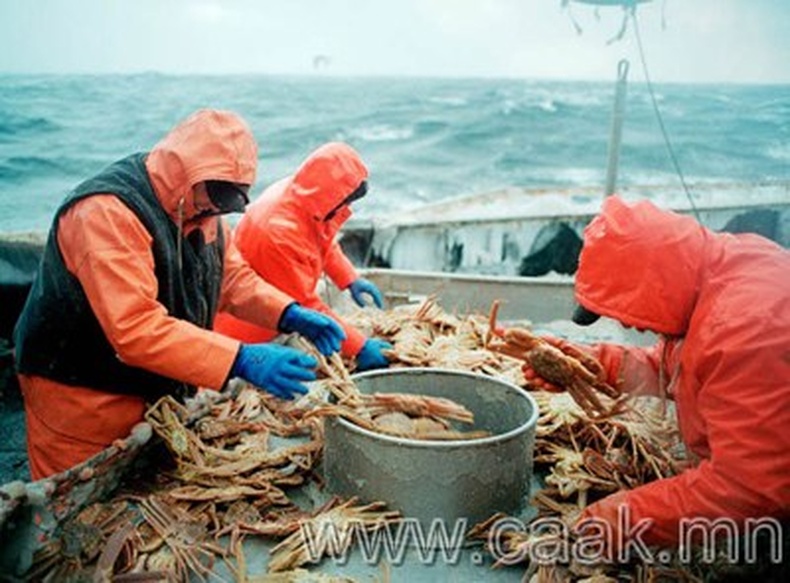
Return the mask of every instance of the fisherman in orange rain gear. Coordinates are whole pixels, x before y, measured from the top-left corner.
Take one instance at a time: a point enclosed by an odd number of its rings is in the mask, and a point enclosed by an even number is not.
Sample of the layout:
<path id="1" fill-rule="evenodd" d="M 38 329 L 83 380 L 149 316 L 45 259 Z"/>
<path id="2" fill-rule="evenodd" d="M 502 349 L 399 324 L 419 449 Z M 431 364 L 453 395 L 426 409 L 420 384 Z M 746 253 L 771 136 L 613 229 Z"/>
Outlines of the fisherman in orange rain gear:
<path id="1" fill-rule="evenodd" d="M 218 307 L 272 329 L 305 334 L 325 355 L 338 350 L 345 333 L 331 318 L 304 307 L 257 276 L 242 259 L 230 239 L 227 224 L 218 214 L 243 211 L 257 169 L 257 145 L 246 123 L 232 112 L 200 110 L 178 125 L 148 153 L 134 154 L 117 162 L 75 188 L 56 212 L 37 276 L 15 330 L 16 364 L 25 406 L 31 474 L 34 480 L 57 473 L 91 457 L 119 438 L 126 437 L 134 425 L 142 420 L 146 406 L 165 394 L 182 398 L 193 393 L 197 386 L 220 389 L 230 377 L 238 376 L 285 399 L 306 391 L 302 382 L 314 379 L 315 358 L 296 350 L 275 344 L 244 344 L 210 330 Z"/>
<path id="2" fill-rule="evenodd" d="M 360 277 L 336 240 L 339 230 L 352 214 L 350 204 L 366 195 L 368 171 L 357 152 L 345 143 L 327 143 L 312 152 L 293 175 L 282 179 L 268 188 L 250 205 L 234 231 L 234 241 L 242 255 L 259 275 L 304 305 L 332 316 L 343 326 L 347 337 L 342 346 L 342 352 L 349 357 L 356 357 L 357 371 L 389 366 L 383 351 L 392 346 L 381 339 L 367 338 L 358 330 L 341 319 L 323 302 L 316 290 L 321 275 L 325 272 L 338 288 L 349 290 L 354 301 L 361 306 L 366 305 L 365 295 L 369 295 L 377 307 L 382 308 L 382 296 L 374 283 Z M 271 338 L 277 333 L 272 327 L 261 327 L 220 312 L 215 323 L 215 330 L 246 342 L 260 342 Z"/>
<path id="3" fill-rule="evenodd" d="M 680 474 L 614 494 L 590 505 L 582 514 L 576 529 L 594 535 L 593 524 L 608 525 L 615 559 L 624 549 L 627 535 L 636 533 L 646 545 L 675 546 L 689 541 L 688 520 L 731 520 L 743 535 L 750 520 L 786 520 L 790 515 L 790 289 L 790 252 L 755 234 L 736 235 L 712 232 L 689 217 L 661 210 L 647 200 L 631 205 L 614 196 L 606 199 L 601 213 L 586 227 L 574 292 L 579 305 L 572 318 L 580 325 L 591 325 L 601 314 L 633 328 L 653 331 L 661 336 L 657 345 L 649 349 L 606 344 L 591 347 L 608 372 L 609 383 L 617 382 L 624 390 L 667 395 L 675 401 L 681 433 L 692 465 Z"/>

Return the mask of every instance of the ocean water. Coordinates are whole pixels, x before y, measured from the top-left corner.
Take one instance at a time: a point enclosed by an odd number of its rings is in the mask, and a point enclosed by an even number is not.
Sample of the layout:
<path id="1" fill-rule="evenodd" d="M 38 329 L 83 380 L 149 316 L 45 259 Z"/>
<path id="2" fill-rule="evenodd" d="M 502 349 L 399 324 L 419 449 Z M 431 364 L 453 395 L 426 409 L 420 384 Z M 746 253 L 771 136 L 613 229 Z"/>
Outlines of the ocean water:
<path id="1" fill-rule="evenodd" d="M 0 76 L 0 232 L 46 231 L 57 204 L 75 184 L 128 153 L 149 149 L 176 123 L 200 107 L 231 109 L 245 117 L 259 142 L 259 171 L 254 193 L 293 171 L 311 150 L 329 140 L 345 140 L 360 152 L 371 172 L 369 196 L 355 205 L 357 217 L 372 218 L 434 201 L 512 186 L 557 187 L 604 186 L 614 94 L 614 83 L 473 79 L 285 77 L 257 76 L 169 76 L 148 74 L 121 76 Z M 687 183 L 731 181 L 738 182 L 790 180 L 790 86 L 658 85 L 655 89 L 661 115 Z M 645 84 L 633 80 L 628 87 L 619 180 L 620 185 L 679 184 L 679 179 L 672 164 Z"/>

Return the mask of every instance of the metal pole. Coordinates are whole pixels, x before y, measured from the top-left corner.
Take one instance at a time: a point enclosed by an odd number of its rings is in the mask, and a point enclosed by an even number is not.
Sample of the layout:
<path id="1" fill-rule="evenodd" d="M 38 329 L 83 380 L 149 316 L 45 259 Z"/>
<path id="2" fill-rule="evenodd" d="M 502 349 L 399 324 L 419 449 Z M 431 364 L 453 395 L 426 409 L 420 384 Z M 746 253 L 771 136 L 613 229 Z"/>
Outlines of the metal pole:
<path id="1" fill-rule="evenodd" d="M 621 59 L 618 64 L 618 72 L 612 121 L 611 132 L 608 149 L 608 161 L 605 192 L 605 197 L 615 193 L 618 170 L 619 157 L 622 133 L 622 128 L 624 117 L 625 101 L 629 63 L 627 59 Z"/>

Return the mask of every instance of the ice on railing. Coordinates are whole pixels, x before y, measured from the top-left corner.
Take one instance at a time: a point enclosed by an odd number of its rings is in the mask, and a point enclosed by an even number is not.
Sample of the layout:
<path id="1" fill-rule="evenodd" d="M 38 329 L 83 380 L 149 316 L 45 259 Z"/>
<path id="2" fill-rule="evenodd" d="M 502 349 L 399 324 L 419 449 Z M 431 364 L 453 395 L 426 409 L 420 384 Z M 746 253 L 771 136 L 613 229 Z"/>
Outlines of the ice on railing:
<path id="1" fill-rule="evenodd" d="M 566 225 L 581 235 L 587 223 L 599 212 L 603 199 L 599 190 L 592 188 L 575 188 L 559 190 L 543 190 L 508 188 L 498 191 L 444 201 L 380 218 L 373 222 L 369 256 L 381 259 L 383 264 L 396 269 L 484 274 L 519 275 L 522 260 L 535 251 L 533 244 L 543 229 L 559 223 Z M 692 210 L 692 199 L 703 225 L 717 231 L 727 228 L 733 220 L 752 211 L 762 212 L 767 209 L 777 210 L 775 232 L 770 235 L 757 230 L 785 247 L 790 239 L 790 182 L 772 183 L 692 184 L 689 198 L 680 185 L 631 187 L 623 188 L 619 194 L 627 201 L 649 199 L 662 208 L 688 213 Z"/>
<path id="2" fill-rule="evenodd" d="M 598 214 L 603 198 L 603 188 L 529 189 L 512 187 L 488 193 L 459 197 L 406 210 L 383 217 L 378 217 L 373 221 L 378 227 L 385 228 L 392 225 L 411 225 L 433 223 L 502 220 L 526 218 L 589 216 Z M 702 209 L 711 208 L 745 207 L 757 205 L 790 204 L 790 182 L 746 183 L 731 183 L 699 183 L 688 186 L 695 207 Z M 649 199 L 660 207 L 683 211 L 691 209 L 692 205 L 680 183 L 676 185 L 652 185 L 623 187 L 617 193 L 627 200 Z"/>

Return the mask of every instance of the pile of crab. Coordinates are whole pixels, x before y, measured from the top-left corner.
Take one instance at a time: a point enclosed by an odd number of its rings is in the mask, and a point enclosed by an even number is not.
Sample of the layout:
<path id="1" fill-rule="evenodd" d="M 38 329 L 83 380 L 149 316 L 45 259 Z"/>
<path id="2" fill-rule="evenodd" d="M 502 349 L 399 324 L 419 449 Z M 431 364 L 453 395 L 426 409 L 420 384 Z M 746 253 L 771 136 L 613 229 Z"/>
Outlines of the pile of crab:
<path id="1" fill-rule="evenodd" d="M 61 525 L 59 535 L 37 552 L 29 580 L 163 580 L 216 579 L 218 563 L 236 581 L 255 581 L 248 571 L 243 542 L 250 536 L 272 540 L 267 569 L 288 578 L 270 580 L 311 580 L 305 566 L 320 559 L 307 551 L 306 536 L 330 522 L 340 530 L 352 522 L 372 531 L 386 528 L 398 522 L 400 513 L 381 504 L 333 498 L 305 510 L 304 490 L 322 488 L 318 465 L 323 449 L 323 418 L 330 415 L 342 416 L 373 431 L 422 439 L 469 439 L 477 437 L 470 412 L 451 400 L 400 394 L 360 395 L 350 376 L 353 365 L 336 355 L 329 359 L 319 358 L 321 379 L 304 398 L 287 403 L 243 383 L 221 394 L 203 393 L 199 408 L 165 397 L 150 408 L 145 417 L 164 445 L 162 460 L 135 479 L 129 480 L 111 500 L 94 504 Z M 360 311 L 352 316 L 356 325 L 394 345 L 388 355 L 393 366 L 425 366 L 468 371 L 499 377 L 532 392 L 540 408 L 535 447 L 535 467 L 545 478 L 545 487 L 533 496 L 540 516 L 557 516 L 570 523 L 587 504 L 609 494 L 673 474 L 675 467 L 676 425 L 664 409 L 644 400 L 627 399 L 601 379 L 600 364 L 588 355 L 559 348 L 520 326 L 503 330 L 496 324 L 496 304 L 489 315 L 451 316 L 430 297 L 421 304 L 382 312 Z M 611 566 L 592 573 L 562 572 L 564 579 L 617 576 L 619 567 Z M 514 532 L 507 542 L 512 550 L 535 542 Z M 486 539 L 491 520 L 470 530 L 469 539 Z M 454 430 L 458 422 L 470 425 L 470 431 Z M 547 578 L 547 567 L 542 565 L 536 574 Z M 537 385 L 533 372 L 550 383 Z M 327 553 L 347 551 L 325 547 Z"/>
<path id="2" fill-rule="evenodd" d="M 255 581 L 248 573 L 243 547 L 245 536 L 267 537 L 274 542 L 267 565 L 270 572 L 300 573 L 297 567 L 320 558 L 308 553 L 303 536 L 305 529 L 316 530 L 329 521 L 342 530 L 347 523 L 378 530 L 398 518 L 398 512 L 385 509 L 382 503 L 362 504 L 355 500 L 330 499 L 308 511 L 291 499 L 295 489 L 317 479 L 314 471 L 323 449 L 322 424 L 318 418 L 305 416 L 306 409 L 279 400 L 243 383 L 233 393 L 216 398 L 207 393 L 199 412 L 166 396 L 149 409 L 145 417 L 166 447 L 156 465 L 143 468 L 138 475 L 131 477 L 109 501 L 92 504 L 62 525 L 58 536 L 38 550 L 26 579 L 53 581 L 152 581 L 223 580 L 216 574 L 219 561 L 231 578 L 237 581 Z"/>

